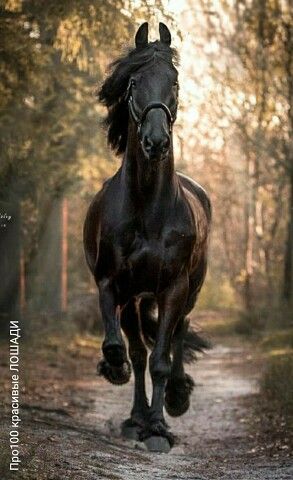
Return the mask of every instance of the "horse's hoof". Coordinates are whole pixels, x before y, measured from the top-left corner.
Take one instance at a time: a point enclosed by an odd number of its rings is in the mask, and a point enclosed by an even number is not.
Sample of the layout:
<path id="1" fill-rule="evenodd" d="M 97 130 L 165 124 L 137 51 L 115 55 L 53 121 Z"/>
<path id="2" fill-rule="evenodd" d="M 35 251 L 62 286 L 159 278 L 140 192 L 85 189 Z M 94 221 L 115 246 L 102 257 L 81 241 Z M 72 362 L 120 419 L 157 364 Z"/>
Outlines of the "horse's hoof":
<path id="1" fill-rule="evenodd" d="M 140 440 L 139 435 L 142 429 L 146 426 L 147 422 L 146 417 L 147 419 L 147 414 L 145 414 L 145 419 L 143 415 L 137 415 L 137 414 L 132 417 L 129 418 L 122 422 L 121 426 L 121 430 L 122 436 L 131 440 Z"/>
<path id="2" fill-rule="evenodd" d="M 165 450 L 169 451 L 174 445 L 175 441 L 175 437 L 168 429 L 164 421 L 163 420 L 159 420 L 150 423 L 139 430 L 139 439 L 144 442 L 149 449 L 153 451 L 165 451 Z M 157 438 L 158 440 L 157 442 L 153 439 Z M 166 446 L 168 443 L 168 447 Z"/>
<path id="3" fill-rule="evenodd" d="M 127 420 L 121 424 L 121 433 L 123 437 L 129 440 L 133 440 L 138 441 L 139 439 L 139 426 L 131 422 L 131 419 L 129 419 L 130 421 Z"/>
<path id="4" fill-rule="evenodd" d="M 180 404 L 173 405 L 165 400 L 165 407 L 167 414 L 173 417 L 177 417 L 182 415 L 187 412 L 190 406 L 190 402 L 188 398 L 186 401 L 186 402 Z"/>
<path id="5" fill-rule="evenodd" d="M 158 436 L 150 436 L 144 440 L 144 442 L 148 450 L 152 452 L 165 453 L 169 453 L 171 449 L 171 446 L 168 439 L 166 437 Z"/>
<path id="6" fill-rule="evenodd" d="M 102 376 L 111 383 L 117 385 L 122 385 L 128 382 L 130 378 L 131 374 L 131 366 L 129 361 L 127 359 L 121 366 L 113 366 L 108 363 L 104 358 L 98 363 L 97 367 L 97 371 L 98 375 Z"/>
<path id="7" fill-rule="evenodd" d="M 128 440 L 132 440 L 139 441 L 139 436 L 138 429 L 135 427 L 128 427 L 122 426 L 121 429 L 121 433 L 124 438 Z"/>
<path id="8" fill-rule="evenodd" d="M 104 342 L 102 346 L 102 349 L 105 360 L 112 366 L 118 367 L 123 365 L 123 364 L 127 359 L 125 345 L 117 342 L 118 343 L 112 343 L 114 342 L 108 343 Z"/>
<path id="9" fill-rule="evenodd" d="M 183 378 L 171 379 L 167 382 L 165 397 L 165 408 L 167 412 L 170 416 L 175 417 L 183 415 L 189 408 L 190 404 L 190 396 L 194 387 L 194 383 L 192 378 L 187 374 Z"/>

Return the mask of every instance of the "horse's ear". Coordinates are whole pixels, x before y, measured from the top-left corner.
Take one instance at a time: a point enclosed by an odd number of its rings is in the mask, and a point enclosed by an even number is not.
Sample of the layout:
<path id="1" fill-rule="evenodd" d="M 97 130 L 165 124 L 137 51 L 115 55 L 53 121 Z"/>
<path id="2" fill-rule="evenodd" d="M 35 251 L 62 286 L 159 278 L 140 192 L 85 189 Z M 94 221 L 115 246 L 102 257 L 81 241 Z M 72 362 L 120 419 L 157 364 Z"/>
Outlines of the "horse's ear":
<path id="1" fill-rule="evenodd" d="M 136 48 L 140 49 L 146 47 L 148 43 L 148 22 L 144 22 L 138 29 L 136 34 L 135 37 L 135 42 Z"/>
<path id="2" fill-rule="evenodd" d="M 160 41 L 165 44 L 169 46 L 170 46 L 171 42 L 171 34 L 168 28 L 164 23 L 160 22 L 159 25 L 159 27 Z"/>

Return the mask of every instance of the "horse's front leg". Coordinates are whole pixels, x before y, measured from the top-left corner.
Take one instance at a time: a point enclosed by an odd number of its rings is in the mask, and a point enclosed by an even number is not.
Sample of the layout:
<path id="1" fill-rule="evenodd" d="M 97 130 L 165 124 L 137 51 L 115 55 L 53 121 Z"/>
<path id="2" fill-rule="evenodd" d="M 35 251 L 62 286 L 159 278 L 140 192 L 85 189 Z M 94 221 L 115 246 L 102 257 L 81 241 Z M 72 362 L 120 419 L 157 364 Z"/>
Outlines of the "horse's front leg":
<path id="1" fill-rule="evenodd" d="M 172 364 L 170 376 L 167 382 L 165 397 L 165 406 L 167 413 L 171 416 L 179 416 L 183 414 L 188 410 L 190 403 L 190 396 L 194 387 L 194 383 L 192 377 L 184 372 L 184 338 L 187 333 L 189 321 L 182 316 L 179 320 L 174 333 L 172 341 Z"/>
<path id="2" fill-rule="evenodd" d="M 120 318 L 121 311 L 113 283 L 108 279 L 99 282 L 98 284 L 100 299 L 100 305 L 105 331 L 105 338 L 102 347 L 104 358 L 98 365 L 98 373 L 103 376 L 112 383 L 117 384 L 121 384 L 125 383 L 129 380 L 131 371 L 130 364 L 127 358 L 126 347 L 121 333 Z"/>
<path id="3" fill-rule="evenodd" d="M 173 286 L 164 291 L 158 298 L 159 318 L 159 323 L 156 341 L 153 351 L 150 357 L 150 372 L 152 380 L 153 388 L 152 400 L 150 410 L 150 420 L 148 425 L 141 435 L 144 440 L 150 437 L 164 437 L 168 439 L 170 446 L 174 444 L 174 437 L 169 431 L 164 419 L 163 411 L 165 390 L 166 384 L 171 372 L 170 351 L 172 336 L 177 323 L 183 311 L 186 301 L 188 289 L 188 277 L 185 271 L 176 281 Z M 152 444 L 151 449 L 156 449 L 156 440 Z M 158 451 L 161 447 L 158 443 Z"/>
<path id="4" fill-rule="evenodd" d="M 140 428 L 144 426 L 148 420 L 149 408 L 145 386 L 145 373 L 147 362 L 147 350 L 141 335 L 140 320 L 136 305 L 134 299 L 131 299 L 122 312 L 121 319 L 121 326 L 128 339 L 129 345 L 129 355 L 132 363 L 134 374 L 134 400 L 130 418 L 123 422 L 122 427 L 122 433 L 127 437 L 137 439 Z"/>

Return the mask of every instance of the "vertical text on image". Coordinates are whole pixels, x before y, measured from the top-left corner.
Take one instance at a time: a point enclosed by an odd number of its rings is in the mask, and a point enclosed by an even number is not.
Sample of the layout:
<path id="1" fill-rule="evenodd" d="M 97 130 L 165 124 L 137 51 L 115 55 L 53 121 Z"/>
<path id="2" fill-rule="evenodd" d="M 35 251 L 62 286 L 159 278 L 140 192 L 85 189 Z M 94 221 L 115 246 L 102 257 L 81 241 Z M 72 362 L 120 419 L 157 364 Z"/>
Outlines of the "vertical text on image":
<path id="1" fill-rule="evenodd" d="M 18 320 L 10 321 L 10 339 L 9 352 L 10 362 L 9 360 L 11 375 L 11 426 L 9 435 L 9 439 L 11 454 L 10 470 L 19 470 L 20 459 L 19 448 L 19 427 L 21 420 L 19 413 L 20 409 L 19 398 L 19 349 L 20 329 Z"/>

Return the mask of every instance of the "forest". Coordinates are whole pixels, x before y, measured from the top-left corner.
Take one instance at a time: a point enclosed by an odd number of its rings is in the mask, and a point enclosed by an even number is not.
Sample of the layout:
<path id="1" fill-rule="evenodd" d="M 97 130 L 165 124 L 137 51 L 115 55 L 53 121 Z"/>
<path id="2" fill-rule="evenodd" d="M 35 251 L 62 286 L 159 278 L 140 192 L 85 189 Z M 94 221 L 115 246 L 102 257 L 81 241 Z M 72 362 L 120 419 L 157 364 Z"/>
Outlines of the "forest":
<path id="1" fill-rule="evenodd" d="M 262 357 L 263 373 L 259 381 L 264 396 L 285 424 L 285 438 L 293 415 L 293 329 L 292 322 L 293 298 L 293 0 L 116 0 L 0 0 L 0 243 L 1 251 L 0 332 L 6 333 L 11 318 L 19 318 L 27 343 L 39 328 L 56 330 L 60 321 L 65 332 L 68 324 L 74 324 L 74 331 L 87 336 L 101 330 L 96 287 L 86 267 L 82 243 L 82 229 L 86 210 L 93 196 L 120 165 L 121 160 L 107 145 L 104 125 L 105 109 L 97 101 L 97 89 L 106 75 L 109 63 L 132 45 L 135 31 L 143 21 L 149 21 L 151 38 L 157 38 L 158 22 L 165 21 L 172 33 L 172 44 L 179 52 L 179 113 L 174 129 L 175 160 L 177 169 L 191 176 L 205 188 L 211 198 L 213 217 L 207 278 L 194 314 L 216 320 L 201 324 L 211 337 L 236 336 L 254 346 Z"/>

